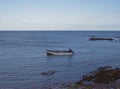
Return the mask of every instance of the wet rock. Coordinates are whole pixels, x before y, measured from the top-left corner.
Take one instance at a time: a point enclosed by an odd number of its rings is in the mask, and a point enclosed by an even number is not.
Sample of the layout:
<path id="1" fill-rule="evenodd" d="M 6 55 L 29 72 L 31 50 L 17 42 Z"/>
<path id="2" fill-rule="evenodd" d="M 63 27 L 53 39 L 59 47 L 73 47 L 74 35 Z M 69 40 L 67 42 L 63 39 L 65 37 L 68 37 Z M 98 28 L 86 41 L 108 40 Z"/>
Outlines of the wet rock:
<path id="1" fill-rule="evenodd" d="M 42 72 L 41 75 L 47 75 L 45 76 L 49 75 L 52 75 L 56 73 L 56 71 L 45 71 L 47 72 Z"/>
<path id="2" fill-rule="evenodd" d="M 120 38 L 118 35 L 117 37 L 114 38 Z"/>
<path id="3" fill-rule="evenodd" d="M 109 83 L 114 82 L 119 79 L 120 79 L 120 68 L 113 68 L 109 66 L 104 66 L 106 67 L 102 67 L 98 68 L 96 71 L 94 71 L 87 75 L 83 76 L 83 79 L 81 80 L 85 81 L 92 82 L 90 81 L 97 83 Z"/>
<path id="4" fill-rule="evenodd" d="M 0 40 L 2 42 L 5 40 Z"/>
<path id="5" fill-rule="evenodd" d="M 120 89 L 120 68 L 113 68 L 110 66 L 104 66 L 106 67 L 101 67 L 94 71 L 84 76 L 83 77 L 81 80 L 75 83 L 74 84 L 74 85 L 67 86 L 69 87 L 65 89 Z"/>

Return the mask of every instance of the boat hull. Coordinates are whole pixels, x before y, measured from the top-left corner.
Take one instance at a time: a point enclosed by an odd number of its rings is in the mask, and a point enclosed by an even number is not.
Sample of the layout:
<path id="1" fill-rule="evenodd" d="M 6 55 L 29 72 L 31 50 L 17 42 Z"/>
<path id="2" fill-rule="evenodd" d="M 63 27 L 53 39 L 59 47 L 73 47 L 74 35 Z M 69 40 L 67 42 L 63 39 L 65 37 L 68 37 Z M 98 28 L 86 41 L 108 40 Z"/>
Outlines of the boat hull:
<path id="1" fill-rule="evenodd" d="M 114 39 L 112 38 L 101 38 L 91 37 L 90 40 L 95 40 L 93 41 L 98 40 L 108 40 L 112 41 Z"/>
<path id="2" fill-rule="evenodd" d="M 47 55 L 66 55 L 67 56 L 68 55 L 69 56 L 73 54 L 73 52 L 47 52 Z"/>

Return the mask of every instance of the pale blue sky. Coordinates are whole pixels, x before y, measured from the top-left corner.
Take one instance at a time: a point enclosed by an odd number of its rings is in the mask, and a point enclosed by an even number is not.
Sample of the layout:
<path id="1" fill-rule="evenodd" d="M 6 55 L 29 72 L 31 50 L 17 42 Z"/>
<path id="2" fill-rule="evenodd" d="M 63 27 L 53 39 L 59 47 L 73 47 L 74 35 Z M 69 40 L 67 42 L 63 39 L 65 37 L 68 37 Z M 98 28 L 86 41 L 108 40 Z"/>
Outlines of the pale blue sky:
<path id="1" fill-rule="evenodd" d="M 57 29 L 62 30 L 105 30 L 120 30 L 120 0 L 0 0 L 0 30 L 44 30 L 53 30 Z"/>

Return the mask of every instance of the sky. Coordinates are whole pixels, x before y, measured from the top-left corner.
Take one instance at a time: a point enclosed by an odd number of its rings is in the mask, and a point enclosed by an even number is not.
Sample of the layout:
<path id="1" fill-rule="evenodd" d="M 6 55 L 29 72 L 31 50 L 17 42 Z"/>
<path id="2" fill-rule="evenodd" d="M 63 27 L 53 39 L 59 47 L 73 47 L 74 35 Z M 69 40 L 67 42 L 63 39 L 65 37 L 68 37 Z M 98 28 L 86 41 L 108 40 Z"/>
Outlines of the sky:
<path id="1" fill-rule="evenodd" d="M 120 0 L 0 0 L 0 30 L 120 30 Z"/>

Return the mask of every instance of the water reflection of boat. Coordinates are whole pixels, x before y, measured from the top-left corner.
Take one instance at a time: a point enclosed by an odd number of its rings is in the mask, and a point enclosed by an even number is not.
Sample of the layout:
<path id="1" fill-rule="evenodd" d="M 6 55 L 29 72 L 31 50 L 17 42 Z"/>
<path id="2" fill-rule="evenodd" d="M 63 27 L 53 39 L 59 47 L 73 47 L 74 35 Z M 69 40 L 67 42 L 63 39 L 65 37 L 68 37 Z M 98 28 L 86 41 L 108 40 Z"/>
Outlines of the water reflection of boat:
<path id="1" fill-rule="evenodd" d="M 74 54 L 72 53 L 74 53 L 72 49 L 68 49 L 70 50 L 46 50 L 47 52 L 48 57 L 50 55 L 67 55 L 65 56 L 69 55 L 67 56 L 72 55 Z"/>

